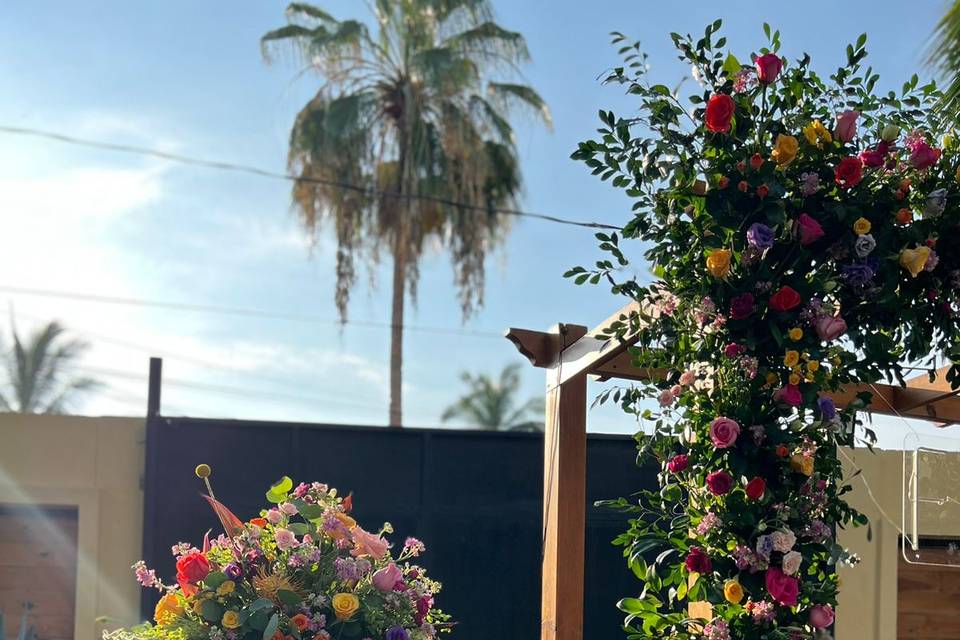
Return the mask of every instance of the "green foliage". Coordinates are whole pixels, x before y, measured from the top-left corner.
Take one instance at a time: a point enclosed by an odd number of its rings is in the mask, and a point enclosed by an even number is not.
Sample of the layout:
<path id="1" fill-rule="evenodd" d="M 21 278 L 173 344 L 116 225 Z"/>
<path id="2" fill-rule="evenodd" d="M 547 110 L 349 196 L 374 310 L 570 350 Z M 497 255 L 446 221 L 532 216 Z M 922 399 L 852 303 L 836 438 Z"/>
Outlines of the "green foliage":
<path id="1" fill-rule="evenodd" d="M 100 383 L 88 377 L 70 375 L 70 368 L 90 345 L 80 340 L 64 340 L 65 330 L 58 322 L 51 322 L 37 330 L 24 341 L 11 322 L 12 347 L 3 350 L 2 357 L 6 375 L 4 387 L 0 394 L 0 410 L 22 413 L 57 414 L 65 412 L 77 397 L 98 387 Z"/>
<path id="2" fill-rule="evenodd" d="M 874 94 L 878 77 L 866 63 L 865 34 L 846 48 L 846 64 L 824 80 L 811 68 L 808 55 L 786 64 L 773 83 L 763 83 L 725 47 L 719 20 L 707 26 L 702 38 L 670 34 L 682 61 L 693 68 L 702 88 L 683 103 L 672 89 L 647 79 L 647 58 L 638 45 L 614 33 L 623 61 L 606 79 L 637 98 L 639 110 L 625 118 L 601 109 L 599 135 L 580 144 L 572 156 L 633 200 L 632 217 L 620 233 L 596 234 L 603 257 L 592 268 L 576 267 L 564 274 L 578 284 L 605 284 L 615 295 L 641 302 L 641 308 L 608 327 L 610 338 L 635 337 L 634 365 L 667 372 L 666 377 L 602 392 L 597 402 L 613 401 L 645 424 L 638 436 L 639 461 L 660 463 L 660 489 L 602 503 L 630 515 L 630 528 L 615 541 L 642 585 L 640 592 L 620 601 L 629 638 L 701 638 L 686 616 L 687 602 L 708 601 L 713 605 L 714 624 L 727 625 L 732 638 L 811 637 L 810 610 L 837 602 L 836 564 L 854 560 L 823 531 L 867 524 L 866 518 L 846 504 L 842 496 L 852 489 L 834 450 L 875 439 L 855 415 L 872 401 L 865 391 L 833 417 L 823 397 L 846 386 L 904 379 L 905 365 L 960 361 L 957 293 L 960 286 L 958 148 L 948 137 L 939 156 L 939 135 L 951 132 L 935 107 L 942 94 L 914 76 L 897 92 Z M 786 551 L 765 548 L 771 533 L 796 535 L 788 548 L 801 554 L 797 602 L 776 604 L 770 621 L 755 617 L 755 605 L 776 600 L 764 580 L 773 567 L 786 566 Z M 633 240 L 640 240 L 657 282 L 651 285 L 623 276 Z M 718 94 L 732 98 L 732 117 L 713 132 L 705 124 L 708 103 Z M 724 416 L 740 428 L 734 442 L 725 447 L 711 440 L 711 424 Z M 847 109 L 860 113 L 854 137 L 839 136 L 833 125 Z M 688 570 L 684 562 L 696 547 L 713 561 L 702 575 Z M 840 184 L 838 169 L 843 161 L 861 168 L 863 179 Z M 707 476 L 719 472 L 731 478 L 730 491 L 709 491 Z M 773 301 L 783 286 L 796 292 L 800 304 L 783 308 Z M 760 224 L 770 232 L 769 246 L 752 244 L 747 233 Z M 780 33 L 764 25 L 768 43 L 760 55 L 779 51 Z M 725 598 L 724 585 L 733 579 L 742 586 L 745 600 Z M 766 481 L 760 498 L 747 495 L 748 480 Z M 960 370 L 954 364 L 946 378 L 957 386 Z M 937 157 L 928 169 L 915 153 Z M 648 409 L 650 399 L 659 399 L 659 410 Z M 772 151 L 783 143 L 781 159 Z"/>
<path id="3" fill-rule="evenodd" d="M 469 424 L 485 430 L 526 431 L 543 431 L 543 423 L 541 419 L 544 413 L 543 398 L 533 398 L 518 406 L 516 398 L 520 381 L 520 365 L 514 364 L 504 368 L 501 372 L 498 381 L 484 374 L 475 375 L 465 372 L 461 374 L 461 379 L 468 389 L 461 398 L 444 410 L 441 419 L 445 422 L 455 418 L 462 418 L 467 420 Z"/>

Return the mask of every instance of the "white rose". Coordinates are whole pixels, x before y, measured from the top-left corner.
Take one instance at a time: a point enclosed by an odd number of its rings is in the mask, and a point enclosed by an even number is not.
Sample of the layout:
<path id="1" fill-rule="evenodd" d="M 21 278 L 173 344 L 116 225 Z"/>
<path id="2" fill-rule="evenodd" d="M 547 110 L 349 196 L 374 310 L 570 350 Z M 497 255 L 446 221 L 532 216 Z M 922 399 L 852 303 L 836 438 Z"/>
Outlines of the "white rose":
<path id="1" fill-rule="evenodd" d="M 772 533 L 771 536 L 775 550 L 782 553 L 786 553 L 791 551 L 796 542 L 796 537 L 794 533 L 788 529 L 784 531 L 777 531 Z"/>
<path id="2" fill-rule="evenodd" d="M 798 571 L 802 562 L 802 555 L 796 551 L 790 551 L 784 555 L 782 565 L 783 572 L 788 575 L 795 575 Z"/>

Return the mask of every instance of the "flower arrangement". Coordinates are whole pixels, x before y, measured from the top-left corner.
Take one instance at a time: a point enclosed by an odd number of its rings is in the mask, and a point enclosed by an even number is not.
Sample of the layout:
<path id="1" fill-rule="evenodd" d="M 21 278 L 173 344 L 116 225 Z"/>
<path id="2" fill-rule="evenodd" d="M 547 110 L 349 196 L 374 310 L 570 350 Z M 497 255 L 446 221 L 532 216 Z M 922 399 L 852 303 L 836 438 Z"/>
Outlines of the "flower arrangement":
<path id="1" fill-rule="evenodd" d="M 829 638 L 838 593 L 837 565 L 857 560 L 834 540 L 836 527 L 869 523 L 842 498 L 852 488 L 837 456 L 837 448 L 876 440 L 855 414 L 872 402 L 870 391 L 861 391 L 839 408 L 831 394 L 848 385 L 868 386 L 884 378 L 902 381 L 906 364 L 936 366 L 938 358 L 960 362 L 958 299 L 960 293 L 960 148 L 934 107 L 941 94 L 913 77 L 898 91 L 875 94 L 878 76 L 864 65 L 866 35 L 848 47 L 846 64 L 825 80 L 814 71 L 807 56 L 791 63 L 779 54 L 780 34 L 765 25 L 768 42 L 746 65 L 725 50 L 718 20 L 698 40 L 672 33 L 676 47 L 701 87 L 685 106 L 669 88 L 648 81 L 646 54 L 617 34 L 626 62 L 607 78 L 640 100 L 640 113 L 624 119 L 603 111 L 599 139 L 582 142 L 573 156 L 634 199 L 634 216 L 620 233 L 598 233 L 601 249 L 611 255 L 591 269 L 576 267 L 566 274 L 577 282 L 609 283 L 614 293 L 640 302 L 641 309 L 610 325 L 609 336 L 635 338 L 634 364 L 667 374 L 634 386 L 605 390 L 599 401 L 612 399 L 645 424 L 637 437 L 643 458 L 659 462 L 661 489 L 606 503 L 631 514 L 630 529 L 616 540 L 643 585 L 639 595 L 620 600 L 630 638 L 782 639 Z M 619 275 L 627 260 L 626 239 L 642 240 L 656 280 L 651 286 Z M 710 603 L 695 617 L 687 602 Z M 956 386 L 960 380 L 955 364 L 946 377 Z"/>
<path id="2" fill-rule="evenodd" d="M 166 585 L 142 561 L 134 565 L 137 580 L 146 588 L 156 588 L 163 594 L 155 608 L 154 623 L 103 634 L 107 640 L 316 640 L 362 639 L 387 640 L 429 640 L 450 628 L 449 618 L 433 605 L 441 584 L 429 579 L 423 569 L 410 562 L 425 550 L 421 541 L 409 537 L 395 558 L 384 535 L 393 532 L 388 523 L 376 534 L 361 528 L 351 515 L 352 495 L 341 499 L 336 490 L 320 483 L 294 485 L 286 476 L 265 494 L 274 505 L 247 522 L 242 522 L 214 498 L 209 483 L 210 467 L 201 464 L 196 470 L 211 491 L 208 500 L 224 526 L 225 533 L 212 540 L 206 536 L 201 550 L 182 542 L 171 548 L 176 560 L 176 585 Z"/>

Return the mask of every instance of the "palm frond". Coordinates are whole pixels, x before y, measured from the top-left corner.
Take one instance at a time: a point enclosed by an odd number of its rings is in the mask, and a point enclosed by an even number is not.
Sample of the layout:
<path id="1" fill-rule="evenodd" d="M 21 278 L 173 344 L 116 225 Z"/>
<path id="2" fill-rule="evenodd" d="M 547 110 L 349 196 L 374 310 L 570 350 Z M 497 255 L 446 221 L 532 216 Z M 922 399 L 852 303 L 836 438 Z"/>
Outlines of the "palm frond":
<path id="1" fill-rule="evenodd" d="M 288 18 L 292 20 L 300 17 L 304 17 L 324 23 L 336 23 L 337 21 L 332 15 L 314 5 L 303 3 L 295 2 L 289 4 L 285 11 Z"/>
<path id="2" fill-rule="evenodd" d="M 507 30 L 492 21 L 487 21 L 475 27 L 452 36 L 442 42 L 441 46 L 458 50 L 467 54 L 473 54 L 494 59 L 501 59 L 511 64 L 529 61 L 530 57 L 524 37 L 520 33 Z"/>
<path id="3" fill-rule="evenodd" d="M 960 0 L 955 0 L 937 25 L 932 35 L 927 55 L 928 64 L 939 73 L 945 82 L 944 92 L 940 104 L 942 112 L 955 121 L 960 120 Z"/>
<path id="4" fill-rule="evenodd" d="M 544 123 L 548 128 L 552 128 L 552 116 L 546 103 L 534 89 L 526 85 L 507 83 L 489 82 L 488 87 L 491 95 L 508 105 L 512 102 L 517 102 L 533 111 Z"/>

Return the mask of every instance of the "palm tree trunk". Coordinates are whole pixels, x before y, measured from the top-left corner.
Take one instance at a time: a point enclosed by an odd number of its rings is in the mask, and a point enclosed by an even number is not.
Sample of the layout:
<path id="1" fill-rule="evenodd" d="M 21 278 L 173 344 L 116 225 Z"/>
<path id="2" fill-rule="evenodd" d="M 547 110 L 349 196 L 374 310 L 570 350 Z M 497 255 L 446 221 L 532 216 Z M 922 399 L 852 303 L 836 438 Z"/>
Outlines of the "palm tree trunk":
<path id="1" fill-rule="evenodd" d="M 393 272 L 391 326 L 389 426 L 394 427 L 402 427 L 402 376 L 404 308 L 405 296 L 406 247 L 403 221 L 398 226 L 393 249 Z"/>

